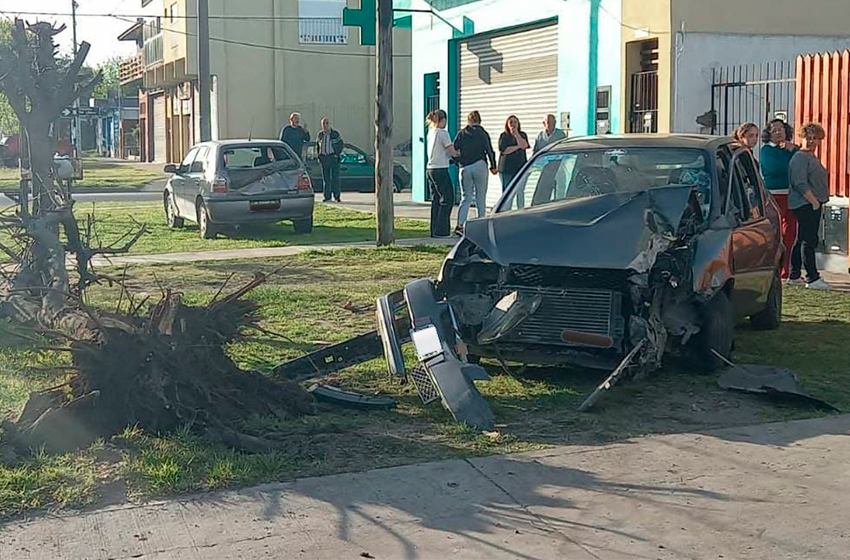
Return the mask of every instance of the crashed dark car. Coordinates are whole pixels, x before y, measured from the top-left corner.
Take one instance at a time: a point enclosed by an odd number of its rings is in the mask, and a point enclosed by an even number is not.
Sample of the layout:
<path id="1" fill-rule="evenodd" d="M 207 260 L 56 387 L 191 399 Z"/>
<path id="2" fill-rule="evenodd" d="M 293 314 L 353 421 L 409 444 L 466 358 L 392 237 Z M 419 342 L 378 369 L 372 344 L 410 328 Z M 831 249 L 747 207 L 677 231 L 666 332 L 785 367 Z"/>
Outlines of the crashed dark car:
<path id="1" fill-rule="evenodd" d="M 778 207 L 764 187 L 754 156 L 729 138 L 688 135 L 623 135 L 565 140 L 536 155 L 515 178 L 490 216 L 468 222 L 465 234 L 448 256 L 436 281 L 425 279 L 408 284 L 402 295 L 379 299 L 379 327 L 390 371 L 405 376 L 398 321 L 409 314 L 411 334 L 420 361 L 413 380 L 436 392 L 456 418 L 485 428 L 493 419 L 471 381 L 488 377 L 477 364 L 481 357 L 526 364 L 553 365 L 571 364 L 616 372 L 625 363 L 647 371 L 659 367 L 666 355 L 679 355 L 696 370 L 714 371 L 731 355 L 736 321 L 748 316 L 755 328 L 778 328 L 782 301 L 780 271 L 783 254 Z"/>

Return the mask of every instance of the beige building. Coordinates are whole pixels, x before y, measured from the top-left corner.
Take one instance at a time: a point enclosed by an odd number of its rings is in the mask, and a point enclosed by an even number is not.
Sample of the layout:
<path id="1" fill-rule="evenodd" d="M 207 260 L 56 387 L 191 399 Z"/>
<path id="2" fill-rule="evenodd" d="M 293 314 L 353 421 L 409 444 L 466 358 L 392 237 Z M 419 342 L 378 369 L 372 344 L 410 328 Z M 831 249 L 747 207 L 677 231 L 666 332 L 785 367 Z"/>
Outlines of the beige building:
<path id="1" fill-rule="evenodd" d="M 347 141 L 371 153 L 374 149 L 375 91 L 375 48 L 360 46 L 359 29 L 342 26 L 341 11 L 347 0 L 287 0 L 245 1 L 209 0 L 212 89 L 212 131 L 213 139 L 252 138 L 277 138 L 290 113 L 299 111 L 314 137 L 322 117 L 327 116 Z M 149 161 L 179 161 L 199 138 L 197 75 L 197 25 L 195 0 L 141 0 L 143 9 L 152 16 L 128 29 L 120 38 L 139 42 L 141 61 L 126 61 L 142 68 L 144 92 L 140 100 L 143 158 Z M 410 141 L 410 53 L 410 29 L 395 28 L 395 111 L 394 144 Z M 127 72 L 126 81 L 140 77 Z M 360 6 L 353 0 L 348 0 L 352 8 Z"/>
<path id="2" fill-rule="evenodd" d="M 712 109 L 712 84 L 717 82 L 718 68 L 740 67 L 743 71 L 735 80 L 765 81 L 752 78 L 761 72 L 782 86 L 781 78 L 794 78 L 790 64 L 798 54 L 830 51 L 850 47 L 850 0 L 622 0 L 622 119 L 626 131 L 693 132 L 704 130 L 695 120 Z M 772 114 L 784 114 L 794 109 L 781 98 L 772 98 Z M 786 62 L 785 73 L 768 67 L 763 73 L 758 66 Z M 763 95 L 756 89 L 749 91 L 732 91 L 751 97 Z M 764 99 L 754 99 L 766 104 Z"/>

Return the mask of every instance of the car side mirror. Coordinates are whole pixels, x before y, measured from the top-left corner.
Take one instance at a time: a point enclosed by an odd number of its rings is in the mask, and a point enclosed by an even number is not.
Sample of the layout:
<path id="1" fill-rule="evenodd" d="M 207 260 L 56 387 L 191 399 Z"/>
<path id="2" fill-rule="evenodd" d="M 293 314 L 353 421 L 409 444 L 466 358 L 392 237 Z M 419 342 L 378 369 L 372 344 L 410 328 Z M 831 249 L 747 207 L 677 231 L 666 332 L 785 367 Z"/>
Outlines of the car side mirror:
<path id="1" fill-rule="evenodd" d="M 165 165 L 164 170 L 165 173 L 174 174 L 178 173 L 178 167 L 174 164 L 169 164 Z"/>

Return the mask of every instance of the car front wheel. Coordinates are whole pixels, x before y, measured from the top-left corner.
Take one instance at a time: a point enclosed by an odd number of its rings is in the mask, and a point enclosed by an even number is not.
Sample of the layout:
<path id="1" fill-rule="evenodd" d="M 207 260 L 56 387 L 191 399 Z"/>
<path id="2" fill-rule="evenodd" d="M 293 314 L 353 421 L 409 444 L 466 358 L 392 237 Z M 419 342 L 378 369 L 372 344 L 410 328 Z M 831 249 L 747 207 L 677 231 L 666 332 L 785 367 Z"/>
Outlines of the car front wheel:
<path id="1" fill-rule="evenodd" d="M 727 294 L 721 291 L 709 302 L 705 305 L 702 311 L 702 323 L 700 331 L 693 341 L 691 360 L 693 369 L 702 373 L 711 373 L 727 365 L 725 361 L 713 353 L 715 351 L 728 360 L 731 356 L 734 341 L 735 317 L 734 310 Z"/>
<path id="2" fill-rule="evenodd" d="M 164 206 L 166 217 L 166 223 L 168 227 L 176 229 L 184 227 L 184 219 L 178 216 L 175 204 L 173 198 L 170 194 L 165 194 Z"/>
<path id="3" fill-rule="evenodd" d="M 779 272 L 776 272 L 773 278 L 770 290 L 768 294 L 766 306 L 764 310 L 757 314 L 751 316 L 750 320 L 753 327 L 762 330 L 774 330 L 780 327 L 782 311 L 782 282 Z"/>
<path id="4" fill-rule="evenodd" d="M 203 201 L 198 201 L 196 210 L 200 234 L 203 239 L 215 239 L 218 232 L 216 227 L 211 223 L 208 211 Z"/>

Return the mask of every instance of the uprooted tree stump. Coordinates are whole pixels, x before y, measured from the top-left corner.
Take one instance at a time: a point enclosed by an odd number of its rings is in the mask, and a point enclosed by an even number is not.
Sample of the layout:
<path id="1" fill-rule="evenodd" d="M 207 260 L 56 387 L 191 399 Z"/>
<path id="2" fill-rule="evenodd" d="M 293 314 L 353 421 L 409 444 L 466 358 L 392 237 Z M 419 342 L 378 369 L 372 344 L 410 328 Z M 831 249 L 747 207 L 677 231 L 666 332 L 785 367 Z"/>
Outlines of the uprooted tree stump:
<path id="1" fill-rule="evenodd" d="M 255 372 L 241 370 L 225 352 L 226 345 L 240 337 L 243 329 L 257 325 L 258 309 L 255 303 L 242 299 L 243 295 L 265 280 L 259 273 L 253 282 L 229 296 L 203 307 L 194 307 L 184 304 L 180 295 L 168 292 L 143 315 L 102 313 L 80 307 L 88 321 L 79 324 L 76 338 L 65 332 L 58 336 L 68 341 L 75 374 L 66 384 L 32 394 L 17 422 L 4 424 L 6 434 L 17 447 L 62 452 L 86 446 L 98 438 L 117 434 L 128 426 L 138 426 L 152 433 L 168 432 L 188 425 L 195 434 L 250 452 L 264 451 L 275 447 L 275 441 L 258 438 L 244 432 L 245 421 L 256 415 L 284 419 L 315 413 L 315 404 L 311 395 L 295 383 L 273 380 Z"/>
<path id="2" fill-rule="evenodd" d="M 242 297 L 267 279 L 259 274 L 245 287 L 204 307 L 186 306 L 179 295 L 163 289 L 162 299 L 144 312 L 145 302 L 129 305 L 110 314 L 83 304 L 86 287 L 106 279 L 92 269 L 94 256 L 126 253 L 146 230 L 142 225 L 111 246 L 94 247 L 93 219 L 81 229 L 74 215 L 71 194 L 57 187 L 52 163 L 56 145 L 55 126 L 63 109 L 93 90 L 102 77 L 80 80 L 80 72 L 90 47 L 84 41 L 69 66 L 57 63 L 54 37 L 65 29 L 43 22 L 27 24 L 16 18 L 10 44 L 0 44 L 0 92 L 4 93 L 24 128 L 32 190 L 22 181 L 19 206 L 14 214 L 0 212 L 0 227 L 8 240 L 0 244 L 0 251 L 9 261 L 0 266 L 0 318 L 52 341 L 55 349 L 71 352 L 73 375 L 67 383 L 32 395 L 17 423 L 3 422 L 2 456 L 11 442 L 17 451 L 40 449 L 57 452 L 80 448 L 100 437 L 115 435 L 128 426 L 138 426 L 155 434 L 187 426 L 200 435 L 246 451 L 262 451 L 279 446 L 279 442 L 245 433 L 246 420 L 258 414 L 282 419 L 315 412 L 313 397 L 293 382 L 276 382 L 257 373 L 242 370 L 227 356 L 225 347 L 249 327 L 259 329 L 257 307 Z M 68 257 L 73 255 L 75 283 L 67 269 Z"/>

